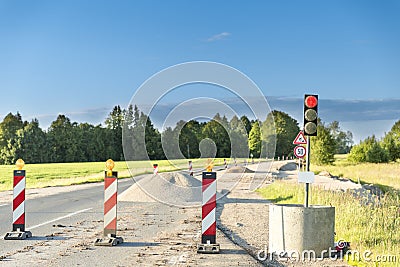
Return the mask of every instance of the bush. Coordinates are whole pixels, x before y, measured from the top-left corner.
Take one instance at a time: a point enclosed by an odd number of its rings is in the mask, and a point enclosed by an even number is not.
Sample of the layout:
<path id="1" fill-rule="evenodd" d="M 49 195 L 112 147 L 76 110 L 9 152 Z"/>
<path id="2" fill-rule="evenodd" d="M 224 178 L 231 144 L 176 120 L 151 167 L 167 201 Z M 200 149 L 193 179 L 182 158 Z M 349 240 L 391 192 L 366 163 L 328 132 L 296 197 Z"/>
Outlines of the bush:
<path id="1" fill-rule="evenodd" d="M 325 164 L 331 165 L 335 161 L 334 156 L 336 149 L 336 145 L 335 141 L 330 132 L 321 122 L 318 126 L 318 135 L 311 138 L 311 163 L 318 165 L 327 165 Z"/>
<path id="2" fill-rule="evenodd" d="M 348 159 L 350 161 L 356 163 L 368 162 L 373 163 L 385 163 L 389 162 L 389 155 L 388 151 L 384 149 L 376 139 L 375 136 L 372 136 L 363 141 L 358 145 L 354 146 L 351 150 Z"/>
<path id="3" fill-rule="evenodd" d="M 389 156 L 388 152 L 384 149 L 377 143 L 376 143 L 367 151 L 366 156 L 366 161 L 372 163 L 387 163 L 389 160 Z"/>

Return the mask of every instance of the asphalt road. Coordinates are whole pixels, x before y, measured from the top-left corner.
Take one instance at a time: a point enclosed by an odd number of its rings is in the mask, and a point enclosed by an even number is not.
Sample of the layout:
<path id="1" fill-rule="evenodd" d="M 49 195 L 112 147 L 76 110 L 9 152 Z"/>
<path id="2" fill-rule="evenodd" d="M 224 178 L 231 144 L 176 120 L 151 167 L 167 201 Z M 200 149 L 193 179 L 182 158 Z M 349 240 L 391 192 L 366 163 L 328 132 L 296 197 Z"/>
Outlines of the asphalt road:
<path id="1" fill-rule="evenodd" d="M 6 233 L 12 230 L 12 203 L 0 203 L 0 256 L 8 252 L 23 248 L 34 242 L 43 239 L 54 231 L 53 225 L 70 225 L 83 220 L 101 220 L 103 215 L 104 186 L 102 182 L 84 189 L 68 192 L 63 192 L 52 195 L 30 199 L 25 202 L 26 229 L 32 231 L 33 237 L 28 239 L 19 241 L 9 240 L 2 239 Z M 123 179 L 119 181 L 118 188 L 119 194 L 133 184 L 133 179 Z M 27 194 L 30 194 L 28 189 Z"/>

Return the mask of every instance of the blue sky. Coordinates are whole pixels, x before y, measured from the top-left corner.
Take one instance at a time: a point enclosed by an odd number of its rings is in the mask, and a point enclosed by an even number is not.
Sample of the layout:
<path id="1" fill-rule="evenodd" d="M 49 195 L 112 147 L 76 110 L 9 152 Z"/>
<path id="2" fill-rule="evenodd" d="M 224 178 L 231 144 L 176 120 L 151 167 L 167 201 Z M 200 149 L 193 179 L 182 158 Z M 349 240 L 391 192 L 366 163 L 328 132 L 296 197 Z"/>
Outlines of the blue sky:
<path id="1" fill-rule="evenodd" d="M 99 1 L 0 1 L 0 89 L 1 95 L 0 118 L 10 112 L 20 112 L 24 119 L 38 118 L 44 128 L 60 113 L 66 114 L 73 120 L 100 123 L 115 104 L 126 105 L 138 87 L 153 74 L 171 65 L 194 60 L 214 61 L 229 65 L 241 71 L 254 80 L 266 96 L 294 98 L 302 98 L 305 92 L 318 93 L 321 99 L 334 100 L 387 100 L 400 99 L 400 1 L 345 0 L 341 1 Z M 390 130 L 391 123 L 398 119 L 398 109 L 391 118 L 382 118 L 381 130 L 377 131 L 378 135 Z M 362 135 L 375 133 L 370 128 Z M 365 118 L 356 123 L 368 123 Z M 180 101 L 174 97 L 166 100 Z M 187 90 L 187 98 L 192 93 Z"/>

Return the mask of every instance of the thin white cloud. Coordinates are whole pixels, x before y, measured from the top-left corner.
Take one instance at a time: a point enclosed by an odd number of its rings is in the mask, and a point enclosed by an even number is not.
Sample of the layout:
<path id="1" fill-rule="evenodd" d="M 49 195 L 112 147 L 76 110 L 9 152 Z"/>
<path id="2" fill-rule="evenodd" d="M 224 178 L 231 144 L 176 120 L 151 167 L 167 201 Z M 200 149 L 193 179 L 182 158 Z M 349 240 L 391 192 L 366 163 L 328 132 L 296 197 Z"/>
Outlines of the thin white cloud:
<path id="1" fill-rule="evenodd" d="M 207 39 L 208 42 L 212 42 L 221 40 L 225 39 L 232 34 L 228 32 L 223 32 L 212 36 Z"/>

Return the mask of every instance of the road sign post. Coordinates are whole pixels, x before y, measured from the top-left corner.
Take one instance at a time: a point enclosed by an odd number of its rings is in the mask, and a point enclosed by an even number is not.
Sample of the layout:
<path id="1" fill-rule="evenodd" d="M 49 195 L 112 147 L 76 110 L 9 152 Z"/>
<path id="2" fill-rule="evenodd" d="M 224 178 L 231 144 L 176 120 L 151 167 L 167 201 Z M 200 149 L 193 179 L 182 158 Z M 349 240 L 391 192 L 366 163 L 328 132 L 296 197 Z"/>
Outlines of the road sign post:
<path id="1" fill-rule="evenodd" d="M 309 172 L 310 170 L 310 136 L 307 136 L 307 157 L 306 168 L 306 172 Z M 309 205 L 308 201 L 309 199 L 309 188 L 310 184 L 308 183 L 306 183 L 305 186 L 305 207 L 308 207 Z"/>
<path id="2" fill-rule="evenodd" d="M 294 150 L 294 154 L 299 160 L 299 172 L 301 169 L 301 161 L 305 156 L 307 152 L 307 149 L 303 146 L 301 145 L 307 144 L 307 141 L 304 135 L 304 131 L 300 131 L 297 135 L 293 142 L 293 144 L 297 145 Z"/>
<path id="3" fill-rule="evenodd" d="M 301 161 L 305 156 L 307 152 L 306 153 L 306 148 L 303 146 L 299 145 L 294 148 L 294 154 L 299 161 L 298 167 L 300 168 L 298 169 L 300 172 L 301 168 Z"/>
<path id="4" fill-rule="evenodd" d="M 306 94 L 304 98 L 304 119 L 303 123 L 304 131 L 305 136 L 307 136 L 307 156 L 306 171 L 309 172 L 310 170 L 310 136 L 317 136 L 318 114 L 318 106 L 319 100 L 317 95 Z M 309 183 L 306 183 L 305 192 L 305 207 L 308 207 L 309 189 Z"/>

